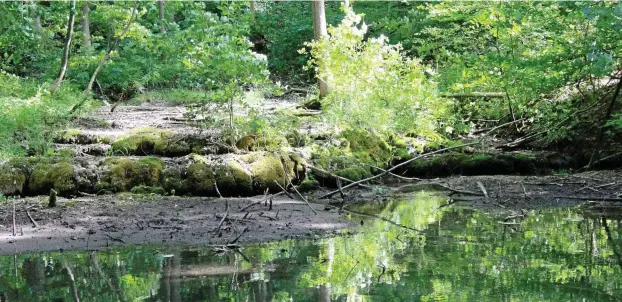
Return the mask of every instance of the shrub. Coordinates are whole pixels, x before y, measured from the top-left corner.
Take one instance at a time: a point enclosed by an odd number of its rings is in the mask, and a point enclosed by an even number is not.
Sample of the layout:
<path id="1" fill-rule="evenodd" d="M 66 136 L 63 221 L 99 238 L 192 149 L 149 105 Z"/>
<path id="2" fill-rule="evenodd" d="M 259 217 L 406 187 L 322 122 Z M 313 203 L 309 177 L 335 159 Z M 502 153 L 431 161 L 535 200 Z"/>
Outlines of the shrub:
<path id="1" fill-rule="evenodd" d="M 372 132 L 387 134 L 394 132 L 409 132 L 433 140 L 440 139 L 438 119 L 447 116 L 448 102 L 439 97 L 436 83 L 425 76 L 424 68 L 418 60 L 406 57 L 402 51 L 401 46 L 388 44 L 386 37 L 371 38 L 366 40 L 367 25 L 361 21 L 361 16 L 354 13 L 350 7 L 344 6 L 345 17 L 339 26 L 329 28 L 329 36 L 307 44 L 311 51 L 312 59 L 309 66 L 315 68 L 317 76 L 326 80 L 330 87 L 330 92 L 322 102 L 328 121 L 343 128 L 362 129 Z"/>

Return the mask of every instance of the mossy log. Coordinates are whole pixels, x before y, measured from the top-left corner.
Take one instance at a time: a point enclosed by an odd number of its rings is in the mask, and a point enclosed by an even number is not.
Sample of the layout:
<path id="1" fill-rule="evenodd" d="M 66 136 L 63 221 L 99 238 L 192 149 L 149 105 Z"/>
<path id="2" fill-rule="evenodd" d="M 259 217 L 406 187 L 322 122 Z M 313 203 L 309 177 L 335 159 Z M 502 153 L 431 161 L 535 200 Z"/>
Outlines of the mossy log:
<path id="1" fill-rule="evenodd" d="M 179 195 L 210 196 L 218 196 L 216 186 L 223 196 L 250 196 L 264 193 L 266 189 L 273 193 L 281 190 L 274 182 L 284 186 L 289 183 L 296 185 L 304 179 L 306 174 L 304 161 L 299 155 L 283 152 L 249 152 L 243 155 L 231 154 L 219 156 L 200 156 L 194 154 L 180 158 L 130 157 L 112 157 L 93 160 L 79 159 L 68 160 L 58 159 L 32 159 L 0 164 L 0 183 L 0 193 L 7 195 L 46 195 L 52 188 L 61 196 L 73 196 L 80 193 L 98 194 L 109 192 L 131 192 L 143 194 L 160 193 Z"/>
<path id="2" fill-rule="evenodd" d="M 452 153 L 439 154 L 440 155 L 415 161 L 407 167 L 396 173 L 398 174 L 410 177 L 423 177 L 427 178 L 440 177 L 455 175 L 538 175 L 549 174 L 555 170 L 576 168 L 578 165 L 572 158 L 555 153 L 503 153 L 499 154 L 491 153 L 478 153 L 474 154 Z"/>

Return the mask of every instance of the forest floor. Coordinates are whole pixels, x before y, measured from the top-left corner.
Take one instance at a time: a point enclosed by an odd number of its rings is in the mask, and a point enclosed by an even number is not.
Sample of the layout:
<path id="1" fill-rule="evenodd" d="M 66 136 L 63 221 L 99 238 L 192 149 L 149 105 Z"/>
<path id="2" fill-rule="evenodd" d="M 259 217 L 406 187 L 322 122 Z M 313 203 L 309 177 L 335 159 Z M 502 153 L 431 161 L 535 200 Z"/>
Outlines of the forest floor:
<path id="1" fill-rule="evenodd" d="M 363 219 L 385 219 L 373 214 L 357 213 L 347 205 L 362 202 L 383 202 L 394 199 L 404 199 L 419 191 L 437 191 L 448 196 L 447 206 L 467 206 L 493 211 L 509 217 L 523 215 L 528 210 L 552 207 L 583 205 L 594 210 L 617 208 L 622 204 L 622 170 L 603 171 L 541 176 L 514 176 L 502 175 L 480 176 L 457 176 L 420 180 L 388 176 L 368 185 L 368 189 L 358 188 L 345 191 L 345 211 L 350 216 L 338 212 L 343 199 L 336 193 L 329 199 L 319 199 L 329 189 L 318 189 L 309 193 L 312 201 L 309 206 L 296 195 L 262 195 L 244 198 L 191 197 L 120 193 L 113 195 L 96 195 L 79 191 L 70 198 L 59 198 L 57 208 L 47 208 L 47 196 L 16 198 L 15 211 L 11 198 L 0 204 L 0 254 L 61 250 L 89 250 L 121 245 L 138 244 L 165 244 L 203 246 L 220 246 L 264 242 L 290 238 L 315 238 L 354 232 Z M 133 134 L 138 129 L 150 129 L 165 130 L 183 137 L 217 138 L 220 134 L 215 127 L 195 127 L 204 117 L 196 116 L 189 119 L 186 107 L 154 102 L 137 105 L 120 105 L 113 110 L 109 107 L 103 107 L 89 117 L 76 120 L 73 127 L 77 128 L 81 136 L 56 143 L 55 148 L 72 150 L 76 157 L 89 162 L 99 162 L 99 169 L 110 155 L 111 143 L 94 137 L 110 137 L 114 140 Z M 299 100 L 269 100 L 261 107 L 265 114 L 278 110 L 295 110 Z M 321 127 L 305 125 L 307 131 L 321 131 Z M 115 155 L 132 159 L 143 156 L 139 154 Z M 227 156 L 227 154 L 210 154 L 209 158 Z M 168 155 L 158 156 L 166 161 Z M 245 114 L 241 107 L 238 114 Z"/>
<path id="2" fill-rule="evenodd" d="M 359 189 L 347 191 L 343 213 L 339 213 L 339 204 L 343 201 L 337 194 L 333 199 L 309 203 L 317 215 L 303 201 L 280 195 L 269 198 L 258 196 L 250 198 L 212 198 L 161 196 L 141 196 L 124 194 L 68 199 L 60 198 L 56 208 L 47 208 L 47 197 L 36 197 L 17 199 L 16 214 L 16 236 L 12 235 L 13 204 L 9 202 L 0 205 L 0 255 L 18 253 L 63 250 L 91 250 L 123 245 L 177 245 L 198 247 L 205 246 L 212 247 L 273 241 L 291 238 L 312 239 L 335 235 L 346 235 L 355 231 L 364 219 L 387 219 L 372 213 L 360 213 L 350 209 L 349 205 L 362 202 L 385 202 L 392 199 L 417 202 L 407 197 L 418 191 L 436 191 L 448 197 L 446 206 L 470 207 L 495 213 L 503 217 L 523 217 L 531 210 L 582 205 L 598 215 L 612 215 L 622 208 L 622 171 L 599 171 L 568 175 L 540 176 L 483 176 L 453 177 L 421 181 L 407 184 L 393 184 L 382 195 Z M 319 190 L 312 194 L 317 198 L 327 191 Z"/>

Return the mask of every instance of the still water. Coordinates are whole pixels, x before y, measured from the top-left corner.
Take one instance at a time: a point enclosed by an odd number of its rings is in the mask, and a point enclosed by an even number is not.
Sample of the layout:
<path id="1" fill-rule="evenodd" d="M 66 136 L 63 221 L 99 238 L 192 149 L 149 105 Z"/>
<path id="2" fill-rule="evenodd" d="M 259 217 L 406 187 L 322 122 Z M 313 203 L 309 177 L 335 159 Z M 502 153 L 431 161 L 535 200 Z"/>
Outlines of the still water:
<path id="1" fill-rule="evenodd" d="M 95 252 L 42 253 L 0 257 L 0 301 L 319 301 L 616 301 L 622 299 L 622 247 L 621 216 L 606 212 L 572 208 L 530 211 L 526 216 L 506 220 L 508 213 L 478 211 L 454 205 L 442 206 L 446 199 L 423 193 L 381 205 L 359 206 L 358 211 L 378 214 L 394 223 L 378 219 L 365 219 L 360 231 L 353 235 L 317 240 L 291 240 L 245 247 L 238 251 L 218 252 L 208 248 L 132 247 Z"/>

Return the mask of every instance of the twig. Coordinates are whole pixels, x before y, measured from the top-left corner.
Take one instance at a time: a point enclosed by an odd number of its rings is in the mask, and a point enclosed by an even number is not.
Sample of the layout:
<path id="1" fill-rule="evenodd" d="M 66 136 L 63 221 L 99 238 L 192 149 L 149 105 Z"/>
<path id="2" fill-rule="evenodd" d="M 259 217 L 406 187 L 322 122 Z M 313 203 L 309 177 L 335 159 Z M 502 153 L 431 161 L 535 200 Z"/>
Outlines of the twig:
<path id="1" fill-rule="evenodd" d="M 621 152 L 610 155 L 595 161 L 593 163 L 589 164 L 588 165 L 583 167 L 582 169 L 588 169 L 592 166 L 594 166 L 602 162 L 611 158 L 616 157 L 622 155 L 622 152 Z"/>
<path id="2" fill-rule="evenodd" d="M 339 192 L 341 197 L 344 201 L 345 203 L 345 195 L 342 190 L 341 180 L 340 179 L 336 179 L 338 180 L 336 181 Z"/>
<path id="3" fill-rule="evenodd" d="M 290 194 L 292 193 L 287 192 L 287 190 L 282 186 L 275 180 L 274 179 L 274 183 L 280 188 L 281 188 L 282 192 L 284 192 L 284 194 L 286 194 L 289 198 L 294 199 L 293 195 Z"/>
<path id="4" fill-rule="evenodd" d="M 346 209 L 343 209 L 343 211 L 350 214 L 359 216 L 372 218 L 381 220 L 398 227 L 406 229 L 417 232 L 419 233 L 420 231 L 416 229 L 400 224 L 389 219 L 384 217 L 372 214 L 368 214 L 355 211 Z M 329 205 L 326 206 L 330 207 L 337 208 L 336 207 Z"/>
<path id="5" fill-rule="evenodd" d="M 308 201 L 295 187 L 296 186 L 291 186 L 298 195 L 308 206 L 313 212 L 316 216 L 317 214 L 317 213 L 313 208 Z"/>
<path id="6" fill-rule="evenodd" d="M 354 182 L 353 182 L 341 188 L 346 189 L 355 185 L 359 185 L 360 184 L 383 176 L 401 167 L 405 166 L 418 159 L 450 150 L 478 144 L 482 143 L 484 136 L 479 141 L 465 144 L 458 145 L 441 149 L 428 153 L 422 154 L 392 167 L 379 174 Z M 327 198 L 339 192 L 339 190 L 336 190 L 324 195 L 319 198 L 322 199 Z"/>
<path id="7" fill-rule="evenodd" d="M 446 185 L 439 183 L 432 183 L 429 185 L 437 185 L 441 187 L 454 192 L 463 194 L 467 195 L 482 196 L 482 194 L 480 193 L 475 192 L 471 191 L 456 189 L 450 187 Z"/>
<path id="8" fill-rule="evenodd" d="M 253 206 L 261 204 L 263 201 L 264 200 L 259 200 L 261 201 L 258 201 L 254 203 L 252 203 L 246 206 L 241 209 L 240 208 L 240 212 L 247 210 L 249 208 L 253 207 Z"/>
<path id="9" fill-rule="evenodd" d="M 248 229 L 248 227 L 245 227 L 238 236 L 231 241 L 227 243 L 228 245 L 235 244 L 239 239 Z"/>
<path id="10" fill-rule="evenodd" d="M 13 233 L 14 238 L 16 235 L 16 210 L 15 199 L 14 197 L 12 201 L 13 205 L 12 219 Z"/>
<path id="11" fill-rule="evenodd" d="M 272 198 L 278 196 L 285 193 L 283 192 L 285 191 L 281 191 L 281 192 L 276 193 L 254 203 L 252 203 L 240 209 L 239 212 L 241 212 L 247 210 L 247 209 L 260 204 L 269 198 Z"/>
<path id="12" fill-rule="evenodd" d="M 228 200 L 225 200 L 226 206 L 226 210 L 225 214 L 222 218 L 220 222 L 215 230 L 215 232 L 218 232 L 222 226 L 222 225 L 229 214 L 229 205 Z"/>
<path id="13" fill-rule="evenodd" d="M 323 169 L 307 164 L 306 167 L 312 170 L 328 175 L 336 179 L 339 179 L 346 182 L 351 183 L 355 183 L 355 181 L 339 176 Z M 369 187 L 360 183 L 358 183 L 355 185 L 365 188 L 369 188 Z"/>
<path id="14" fill-rule="evenodd" d="M 219 197 L 219 198 L 223 198 L 223 197 L 220 192 L 217 185 L 216 181 L 213 182 L 215 190 L 217 193 Z"/>
<path id="15" fill-rule="evenodd" d="M 123 239 L 114 237 L 106 233 L 103 234 L 105 235 L 114 241 L 121 242 L 121 243 L 125 243 L 125 241 Z"/>
<path id="16" fill-rule="evenodd" d="M 346 200 L 345 195 L 342 190 L 341 181 L 340 179 L 337 179 L 337 183 L 338 187 L 342 200 L 339 210 L 339 213 L 341 213 L 346 203 Z"/>
<path id="17" fill-rule="evenodd" d="M 486 198 L 488 198 L 488 194 L 486 190 L 486 189 L 481 181 L 478 181 L 476 182 L 479 187 Z"/>
<path id="18" fill-rule="evenodd" d="M 34 227 L 34 228 L 38 228 L 39 227 L 37 223 L 33 218 L 27 208 L 26 211 L 28 217 L 32 223 Z"/>
<path id="19" fill-rule="evenodd" d="M 528 196 L 528 194 L 525 187 L 523 183 L 522 182 L 520 183 L 524 193 L 524 197 L 527 198 Z"/>
<path id="20" fill-rule="evenodd" d="M 389 172 L 388 174 L 399 179 L 409 181 L 421 181 L 424 180 L 419 178 L 413 177 L 406 177 L 393 173 Z M 368 165 L 369 166 L 378 170 L 385 172 L 386 170 L 376 166 Z"/>

